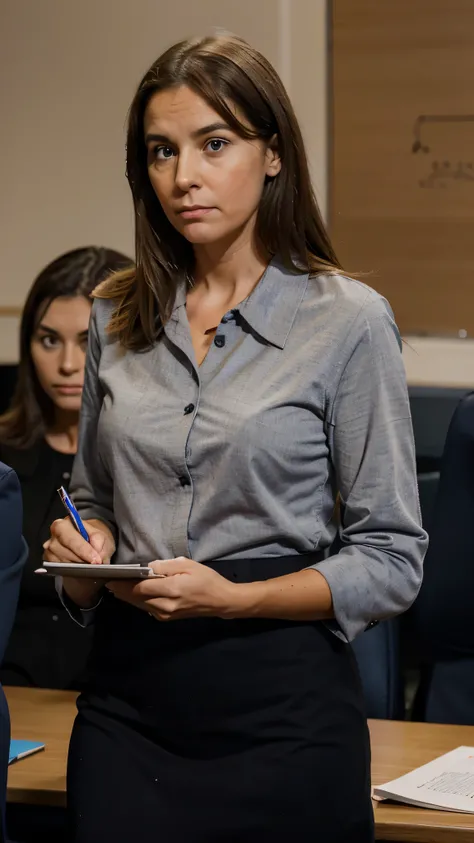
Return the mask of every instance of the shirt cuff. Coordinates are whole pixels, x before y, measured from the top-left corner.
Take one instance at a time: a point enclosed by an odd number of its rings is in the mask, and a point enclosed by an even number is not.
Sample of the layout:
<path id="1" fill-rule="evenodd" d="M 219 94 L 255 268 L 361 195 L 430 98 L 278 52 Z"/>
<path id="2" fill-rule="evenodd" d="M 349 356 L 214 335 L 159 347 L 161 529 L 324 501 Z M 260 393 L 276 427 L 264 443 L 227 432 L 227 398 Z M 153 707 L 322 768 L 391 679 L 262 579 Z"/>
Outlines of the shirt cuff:
<path id="1" fill-rule="evenodd" d="M 324 621 L 327 628 L 335 635 L 346 643 L 352 642 L 358 635 L 377 623 L 373 617 L 366 617 L 362 607 L 358 607 L 356 602 L 353 598 L 349 610 L 347 595 L 348 588 L 347 577 L 347 572 L 342 569 L 340 564 L 335 563 L 336 557 L 334 556 L 308 567 L 318 571 L 326 580 L 331 592 L 334 614 L 334 618 Z"/>
<path id="2" fill-rule="evenodd" d="M 67 594 L 64 589 L 63 580 L 63 576 L 55 576 L 55 585 L 56 591 L 62 604 L 71 618 L 80 626 L 84 628 L 92 625 L 95 619 L 95 613 L 97 609 L 102 601 L 102 595 L 94 606 L 87 609 L 79 607 Z"/>

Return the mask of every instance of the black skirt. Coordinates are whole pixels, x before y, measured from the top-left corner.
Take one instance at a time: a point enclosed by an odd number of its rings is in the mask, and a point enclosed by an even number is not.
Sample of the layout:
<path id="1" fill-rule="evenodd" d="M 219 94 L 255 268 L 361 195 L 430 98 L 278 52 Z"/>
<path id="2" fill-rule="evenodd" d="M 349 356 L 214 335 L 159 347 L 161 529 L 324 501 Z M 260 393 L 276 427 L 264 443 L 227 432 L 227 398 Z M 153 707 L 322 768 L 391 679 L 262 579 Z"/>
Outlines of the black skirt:
<path id="1" fill-rule="evenodd" d="M 92 664 L 93 679 L 88 690 L 81 695 L 69 753 L 68 774 L 68 801 L 72 838 L 77 843 L 131 843 L 277 843 L 371 843 L 374 837 L 370 787 L 370 756 L 368 732 L 357 668 L 351 648 L 320 623 L 250 620 L 193 619 L 162 623 L 109 595 L 98 610 Z M 293 557 L 216 562 L 211 565 L 229 579 L 245 582 L 291 573 L 321 557 Z"/>

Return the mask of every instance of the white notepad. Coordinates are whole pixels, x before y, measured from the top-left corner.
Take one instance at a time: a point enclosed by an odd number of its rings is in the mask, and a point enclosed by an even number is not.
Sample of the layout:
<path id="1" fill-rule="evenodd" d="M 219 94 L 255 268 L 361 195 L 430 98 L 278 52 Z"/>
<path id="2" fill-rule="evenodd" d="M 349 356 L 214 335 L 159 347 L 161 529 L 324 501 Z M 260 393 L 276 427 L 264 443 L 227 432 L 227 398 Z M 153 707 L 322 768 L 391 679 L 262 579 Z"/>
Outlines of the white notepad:
<path id="1" fill-rule="evenodd" d="M 467 813 L 474 813 L 474 747 L 461 746 L 449 752 L 401 777 L 382 785 L 373 788 L 373 797 L 377 800 L 390 799 L 416 806 L 433 809 Z"/>

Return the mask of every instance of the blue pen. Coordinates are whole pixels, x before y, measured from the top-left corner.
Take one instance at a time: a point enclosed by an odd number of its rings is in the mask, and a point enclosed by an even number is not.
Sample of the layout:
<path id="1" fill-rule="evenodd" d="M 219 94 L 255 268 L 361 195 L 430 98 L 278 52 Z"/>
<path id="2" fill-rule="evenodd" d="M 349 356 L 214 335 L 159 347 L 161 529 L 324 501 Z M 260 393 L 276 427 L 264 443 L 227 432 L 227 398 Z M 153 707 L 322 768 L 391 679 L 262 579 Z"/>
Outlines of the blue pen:
<path id="1" fill-rule="evenodd" d="M 75 528 L 86 541 L 89 541 L 89 537 L 80 516 L 75 507 L 71 499 L 62 485 L 57 491 L 64 505 Z"/>

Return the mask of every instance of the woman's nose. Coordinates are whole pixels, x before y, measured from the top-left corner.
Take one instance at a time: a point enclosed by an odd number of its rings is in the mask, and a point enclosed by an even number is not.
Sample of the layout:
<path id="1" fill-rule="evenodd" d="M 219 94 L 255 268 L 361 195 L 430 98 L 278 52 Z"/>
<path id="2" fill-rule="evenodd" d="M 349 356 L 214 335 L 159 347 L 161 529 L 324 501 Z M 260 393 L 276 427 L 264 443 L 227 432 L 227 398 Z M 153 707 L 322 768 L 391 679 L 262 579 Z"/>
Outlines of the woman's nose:
<path id="1" fill-rule="evenodd" d="M 72 343 L 66 343 L 63 347 L 62 354 L 60 360 L 60 370 L 67 374 L 71 374 L 81 370 L 84 364 L 83 357 L 84 359 L 84 354 L 81 348 Z"/>
<path id="2" fill-rule="evenodd" d="M 199 156 L 195 151 L 181 152 L 177 159 L 175 182 L 178 188 L 183 192 L 187 192 L 193 187 L 197 188 L 201 186 L 201 181 L 199 161 Z"/>

